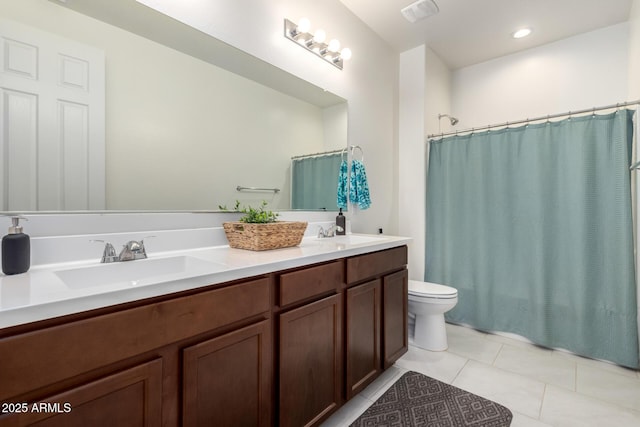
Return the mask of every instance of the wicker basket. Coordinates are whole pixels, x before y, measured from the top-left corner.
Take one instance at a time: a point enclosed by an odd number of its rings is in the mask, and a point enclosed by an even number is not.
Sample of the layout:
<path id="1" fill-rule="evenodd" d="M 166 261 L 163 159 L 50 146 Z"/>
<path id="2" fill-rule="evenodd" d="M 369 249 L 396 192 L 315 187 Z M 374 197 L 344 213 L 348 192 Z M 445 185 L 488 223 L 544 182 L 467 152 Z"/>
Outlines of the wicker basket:
<path id="1" fill-rule="evenodd" d="M 299 245 L 307 226 L 307 222 L 279 221 L 277 222 L 260 224 L 256 223 L 232 222 L 224 222 L 223 225 L 230 247 L 258 251 L 275 249 L 289 247 Z"/>

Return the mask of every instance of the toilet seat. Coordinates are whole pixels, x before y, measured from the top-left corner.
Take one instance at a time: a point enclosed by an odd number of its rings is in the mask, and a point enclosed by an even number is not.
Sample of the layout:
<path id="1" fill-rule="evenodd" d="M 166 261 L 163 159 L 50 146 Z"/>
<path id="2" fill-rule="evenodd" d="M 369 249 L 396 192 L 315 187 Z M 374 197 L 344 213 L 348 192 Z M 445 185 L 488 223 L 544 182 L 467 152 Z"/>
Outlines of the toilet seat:
<path id="1" fill-rule="evenodd" d="M 458 293 L 457 289 L 448 286 L 427 282 L 409 280 L 408 289 L 408 294 L 413 297 L 431 299 L 452 299 L 457 298 Z"/>

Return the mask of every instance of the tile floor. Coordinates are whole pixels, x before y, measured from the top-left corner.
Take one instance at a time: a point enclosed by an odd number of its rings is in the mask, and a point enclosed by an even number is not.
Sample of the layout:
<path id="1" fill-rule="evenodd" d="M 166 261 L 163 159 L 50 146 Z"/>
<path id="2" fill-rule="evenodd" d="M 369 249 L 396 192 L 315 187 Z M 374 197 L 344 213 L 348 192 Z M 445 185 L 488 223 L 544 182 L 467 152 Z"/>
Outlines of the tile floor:
<path id="1" fill-rule="evenodd" d="M 481 332 L 465 327 L 447 324 L 449 348 L 446 352 L 430 352 L 410 345 L 409 351 L 365 390 L 346 404 L 321 426 L 326 427 L 346 427 L 352 422 L 407 370 L 416 371 L 497 402 L 509 408 L 514 415 L 512 427 L 534 426 L 619 427 L 640 427 L 640 372 L 558 351 L 538 347 L 522 341 Z"/>

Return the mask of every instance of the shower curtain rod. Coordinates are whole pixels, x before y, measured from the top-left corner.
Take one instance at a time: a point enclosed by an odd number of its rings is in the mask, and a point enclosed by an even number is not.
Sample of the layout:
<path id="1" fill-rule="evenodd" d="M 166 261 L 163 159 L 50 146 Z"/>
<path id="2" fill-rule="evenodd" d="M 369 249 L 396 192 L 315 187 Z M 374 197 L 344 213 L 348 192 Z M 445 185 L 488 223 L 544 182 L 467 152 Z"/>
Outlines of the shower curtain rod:
<path id="1" fill-rule="evenodd" d="M 325 156 L 335 154 L 339 154 L 346 150 L 347 149 L 340 149 L 336 150 L 328 151 L 324 152 L 312 153 L 313 154 L 300 155 L 291 157 L 291 160 L 295 160 L 298 159 L 316 157 Z"/>
<path id="2" fill-rule="evenodd" d="M 594 107 L 590 109 L 586 109 L 575 111 L 570 111 L 565 113 L 555 114 L 510 122 L 506 122 L 501 124 L 496 124 L 475 128 L 468 128 L 468 129 L 452 131 L 444 133 L 432 134 L 427 136 L 427 140 L 435 138 L 441 139 L 446 136 L 456 135 L 460 134 L 473 133 L 477 131 L 489 130 L 493 128 L 497 128 L 508 127 L 512 125 L 525 124 L 533 122 L 545 120 L 547 121 L 551 119 L 556 118 L 581 114 L 589 113 L 616 108 L 618 109 L 633 105 L 640 105 L 640 100 L 634 100 L 636 101 L 625 102 L 599 107 Z"/>

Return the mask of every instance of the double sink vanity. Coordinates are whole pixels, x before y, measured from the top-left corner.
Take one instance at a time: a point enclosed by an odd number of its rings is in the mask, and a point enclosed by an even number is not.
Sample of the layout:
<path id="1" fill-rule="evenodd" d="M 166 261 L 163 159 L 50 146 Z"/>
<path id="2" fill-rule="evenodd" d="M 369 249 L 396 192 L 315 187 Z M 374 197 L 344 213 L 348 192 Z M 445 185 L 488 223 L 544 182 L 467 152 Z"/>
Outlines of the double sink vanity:
<path id="1" fill-rule="evenodd" d="M 365 387 L 407 351 L 407 238 L 350 234 L 326 239 L 306 237 L 298 247 L 260 252 L 245 251 L 224 246 L 151 254 L 148 259 L 107 264 L 89 262 L 42 265 L 22 275 L 0 277 L 0 425 L 143 426 L 304 426 L 317 425 Z"/>

